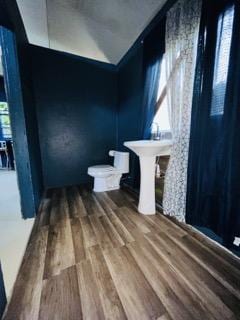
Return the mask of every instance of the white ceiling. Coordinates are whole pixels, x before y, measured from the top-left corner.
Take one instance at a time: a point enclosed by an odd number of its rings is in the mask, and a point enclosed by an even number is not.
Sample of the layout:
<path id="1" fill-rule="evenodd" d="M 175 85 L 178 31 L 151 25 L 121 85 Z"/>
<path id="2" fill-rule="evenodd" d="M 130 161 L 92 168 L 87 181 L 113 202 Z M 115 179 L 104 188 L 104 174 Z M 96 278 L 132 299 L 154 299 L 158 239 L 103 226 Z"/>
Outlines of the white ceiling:
<path id="1" fill-rule="evenodd" d="M 132 45 L 137 38 L 167 1 L 168 0 L 17 0 L 18 5 L 21 13 L 27 34 L 30 43 L 41 46 L 61 51 L 72 53 L 81 56 L 109 63 L 117 64 Z"/>

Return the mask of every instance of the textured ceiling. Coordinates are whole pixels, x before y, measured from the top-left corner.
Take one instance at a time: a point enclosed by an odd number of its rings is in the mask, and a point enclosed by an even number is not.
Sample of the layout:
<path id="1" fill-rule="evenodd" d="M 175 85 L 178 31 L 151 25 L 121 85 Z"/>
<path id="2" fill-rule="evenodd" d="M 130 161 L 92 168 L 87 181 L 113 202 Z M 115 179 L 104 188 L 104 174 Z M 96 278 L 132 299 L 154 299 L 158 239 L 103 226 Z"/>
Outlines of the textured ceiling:
<path id="1" fill-rule="evenodd" d="M 137 38 L 167 1 L 168 0 L 17 0 L 18 5 L 21 13 L 27 34 L 30 43 L 74 54 L 93 59 L 110 63 L 117 64 L 132 45 Z"/>

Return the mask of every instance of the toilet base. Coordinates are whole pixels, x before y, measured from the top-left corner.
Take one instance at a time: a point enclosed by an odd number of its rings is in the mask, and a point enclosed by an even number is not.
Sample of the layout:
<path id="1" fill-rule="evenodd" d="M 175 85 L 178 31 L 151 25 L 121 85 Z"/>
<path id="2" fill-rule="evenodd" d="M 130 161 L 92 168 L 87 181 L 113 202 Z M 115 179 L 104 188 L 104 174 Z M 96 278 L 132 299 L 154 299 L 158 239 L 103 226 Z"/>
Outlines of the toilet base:
<path id="1" fill-rule="evenodd" d="M 120 186 L 116 186 L 118 187 L 114 187 L 106 189 L 95 189 L 95 188 L 94 186 L 93 191 L 97 193 L 110 191 L 119 190 L 120 188 Z"/>
<path id="2" fill-rule="evenodd" d="M 116 190 L 120 189 L 120 180 L 122 175 L 121 174 L 115 175 L 117 174 L 106 177 L 95 177 L 94 180 L 94 186 L 93 191 L 96 192 L 104 192 L 109 191 Z"/>

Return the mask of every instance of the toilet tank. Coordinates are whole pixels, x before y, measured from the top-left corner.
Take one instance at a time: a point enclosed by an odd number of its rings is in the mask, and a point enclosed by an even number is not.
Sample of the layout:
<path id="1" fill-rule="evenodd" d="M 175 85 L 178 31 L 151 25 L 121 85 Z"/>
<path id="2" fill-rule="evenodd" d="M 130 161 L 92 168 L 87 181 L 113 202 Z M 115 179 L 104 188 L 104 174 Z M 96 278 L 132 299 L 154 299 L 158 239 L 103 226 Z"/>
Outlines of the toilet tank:
<path id="1" fill-rule="evenodd" d="M 129 171 L 129 153 L 127 152 L 123 152 L 110 150 L 109 155 L 114 157 L 114 167 L 117 169 L 122 173 L 128 173 Z"/>

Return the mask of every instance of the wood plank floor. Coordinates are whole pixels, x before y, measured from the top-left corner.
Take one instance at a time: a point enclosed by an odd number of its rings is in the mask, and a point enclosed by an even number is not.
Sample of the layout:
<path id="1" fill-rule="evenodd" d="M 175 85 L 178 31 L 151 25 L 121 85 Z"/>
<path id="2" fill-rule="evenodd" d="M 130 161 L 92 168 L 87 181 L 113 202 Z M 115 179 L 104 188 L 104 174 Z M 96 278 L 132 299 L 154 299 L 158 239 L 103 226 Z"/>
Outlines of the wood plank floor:
<path id="1" fill-rule="evenodd" d="M 175 222 L 159 213 L 154 216 L 140 216 L 136 209 L 136 200 L 127 192 L 122 190 L 96 194 L 77 186 L 62 189 L 49 190 L 41 205 L 14 288 L 13 293 L 4 317 L 5 320 L 35 320 L 116 319 L 202 320 L 213 319 L 240 319 L 240 260 L 190 227 Z"/>

